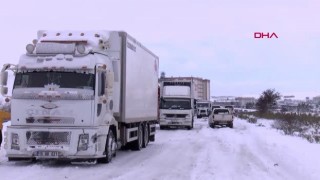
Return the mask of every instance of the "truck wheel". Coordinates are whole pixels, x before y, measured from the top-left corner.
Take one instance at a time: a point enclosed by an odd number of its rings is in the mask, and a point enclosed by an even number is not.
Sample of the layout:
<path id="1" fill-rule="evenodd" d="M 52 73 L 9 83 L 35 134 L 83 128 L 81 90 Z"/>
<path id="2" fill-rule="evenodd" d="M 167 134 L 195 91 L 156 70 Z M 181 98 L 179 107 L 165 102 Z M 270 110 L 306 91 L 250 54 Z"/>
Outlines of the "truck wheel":
<path id="1" fill-rule="evenodd" d="M 155 140 L 155 135 L 153 135 L 149 137 L 149 140 L 152 142 L 156 141 Z"/>
<path id="2" fill-rule="evenodd" d="M 138 139 L 132 142 L 132 147 L 131 145 L 132 150 L 138 151 L 141 150 L 143 143 L 143 128 L 141 123 L 138 127 Z"/>
<path id="3" fill-rule="evenodd" d="M 210 126 L 211 128 L 215 128 L 215 125 L 214 124 L 210 124 Z"/>
<path id="4" fill-rule="evenodd" d="M 144 127 L 143 138 L 143 143 L 142 147 L 144 148 L 147 147 L 147 146 L 149 142 L 149 127 L 148 123 L 145 123 Z"/>
<path id="5" fill-rule="evenodd" d="M 192 122 L 191 129 L 193 129 L 194 125 L 194 118 L 192 118 Z"/>
<path id="6" fill-rule="evenodd" d="M 165 128 L 165 126 L 161 126 L 160 124 L 160 130 L 164 130 Z"/>
<path id="7" fill-rule="evenodd" d="M 97 159 L 98 163 L 107 163 L 111 162 L 112 158 L 112 157 L 116 156 L 116 144 L 114 135 L 112 130 L 109 130 L 109 133 L 108 133 L 106 142 L 105 151 L 104 153 L 105 157 Z"/>
<path id="8" fill-rule="evenodd" d="M 233 123 L 230 123 L 229 126 L 231 128 L 233 128 Z"/>

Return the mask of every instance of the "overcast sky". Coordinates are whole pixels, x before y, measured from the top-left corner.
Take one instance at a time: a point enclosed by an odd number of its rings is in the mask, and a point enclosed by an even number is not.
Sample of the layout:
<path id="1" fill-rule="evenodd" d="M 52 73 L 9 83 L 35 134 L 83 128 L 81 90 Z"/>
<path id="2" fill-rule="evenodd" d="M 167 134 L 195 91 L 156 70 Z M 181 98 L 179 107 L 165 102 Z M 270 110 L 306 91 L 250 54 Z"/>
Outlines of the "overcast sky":
<path id="1" fill-rule="evenodd" d="M 283 95 L 294 95 L 298 98 L 313 97 L 320 94 L 320 0 L 196 0 L 138 0 L 124 1 L 92 0 L 88 1 L 70 0 L 31 0 L 25 1 L 11 0 L 2 2 L 0 8 L 1 38 L 0 49 L 0 65 L 7 62 L 17 63 L 20 55 L 25 52 L 25 46 L 36 38 L 38 29 L 59 30 L 125 30 L 160 57 L 160 71 L 164 71 L 167 76 L 193 76 L 211 79 L 211 96 L 229 95 L 238 96 L 259 96 L 263 90 L 274 88 Z M 254 39 L 254 32 L 275 32 L 278 38 L 266 39 Z"/>

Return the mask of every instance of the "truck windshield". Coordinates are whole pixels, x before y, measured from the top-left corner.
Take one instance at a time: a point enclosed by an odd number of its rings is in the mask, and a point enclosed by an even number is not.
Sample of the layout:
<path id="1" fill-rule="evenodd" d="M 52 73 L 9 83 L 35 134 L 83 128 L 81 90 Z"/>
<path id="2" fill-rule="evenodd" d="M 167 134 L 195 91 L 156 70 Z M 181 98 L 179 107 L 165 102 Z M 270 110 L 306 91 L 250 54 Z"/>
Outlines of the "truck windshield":
<path id="1" fill-rule="evenodd" d="M 191 100 L 189 99 L 162 99 L 161 102 L 160 108 L 163 109 L 191 109 Z"/>
<path id="2" fill-rule="evenodd" d="M 197 107 L 209 107 L 209 104 L 207 103 L 201 103 L 197 104 Z"/>
<path id="3" fill-rule="evenodd" d="M 93 74 L 82 73 L 72 72 L 27 72 L 23 73 L 17 73 L 15 79 L 14 84 L 14 88 L 40 88 L 50 84 L 58 85 L 61 88 L 69 88 L 88 89 L 92 90 L 94 89 L 95 79 L 95 75 Z"/>

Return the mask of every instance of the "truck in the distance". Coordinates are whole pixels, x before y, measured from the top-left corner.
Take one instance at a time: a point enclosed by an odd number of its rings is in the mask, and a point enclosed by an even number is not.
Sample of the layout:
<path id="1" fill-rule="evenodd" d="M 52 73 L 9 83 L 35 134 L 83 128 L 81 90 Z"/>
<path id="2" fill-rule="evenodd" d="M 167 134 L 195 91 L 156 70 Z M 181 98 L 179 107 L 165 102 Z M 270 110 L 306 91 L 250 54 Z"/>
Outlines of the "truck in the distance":
<path id="1" fill-rule="evenodd" d="M 194 108 L 193 85 L 192 81 L 175 80 L 171 81 L 162 81 L 160 90 L 161 94 L 160 103 L 160 122 L 159 120 L 160 129 L 162 129 L 173 126 L 178 127 L 187 127 L 189 130 L 193 128 L 194 118 Z"/>
<path id="2" fill-rule="evenodd" d="M 197 118 L 208 117 L 210 114 L 212 110 L 211 107 L 211 103 L 212 102 L 203 100 L 199 100 L 196 102 L 197 114 Z"/>
<path id="3" fill-rule="evenodd" d="M 116 150 L 122 147 L 138 150 L 148 145 L 149 141 L 155 141 L 155 125 L 158 119 L 158 74 L 159 58 L 126 32 L 118 31 L 38 31 L 38 38 L 26 47 L 27 53 L 22 55 L 17 65 L 5 64 L 1 72 L 1 94 L 6 95 L 8 91 L 6 80 L 10 69 L 15 72 L 15 78 L 12 92 L 11 113 L 11 124 L 5 133 L 5 148 L 9 160 L 42 159 L 96 160 L 103 163 L 108 163 L 116 155 Z"/>

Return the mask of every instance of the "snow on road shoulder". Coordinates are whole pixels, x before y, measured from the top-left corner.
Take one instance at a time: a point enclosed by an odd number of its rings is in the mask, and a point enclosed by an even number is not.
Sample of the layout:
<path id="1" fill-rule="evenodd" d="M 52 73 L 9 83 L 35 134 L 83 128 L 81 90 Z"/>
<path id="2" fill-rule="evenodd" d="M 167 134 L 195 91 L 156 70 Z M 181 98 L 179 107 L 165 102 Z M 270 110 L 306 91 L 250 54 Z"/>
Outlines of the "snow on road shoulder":
<path id="1" fill-rule="evenodd" d="M 320 159 L 317 155 L 320 149 L 320 145 L 312 144 L 298 138 L 282 135 L 275 130 L 265 127 L 260 127 L 242 120 L 236 119 L 234 123 L 234 129 L 226 128 L 218 128 L 212 129 L 208 127 L 203 129 L 200 136 L 206 144 L 199 153 L 196 165 L 191 175 L 192 179 L 280 179 L 320 179 Z"/>

